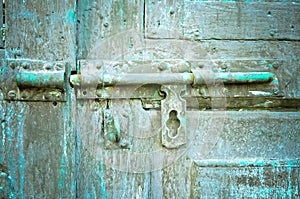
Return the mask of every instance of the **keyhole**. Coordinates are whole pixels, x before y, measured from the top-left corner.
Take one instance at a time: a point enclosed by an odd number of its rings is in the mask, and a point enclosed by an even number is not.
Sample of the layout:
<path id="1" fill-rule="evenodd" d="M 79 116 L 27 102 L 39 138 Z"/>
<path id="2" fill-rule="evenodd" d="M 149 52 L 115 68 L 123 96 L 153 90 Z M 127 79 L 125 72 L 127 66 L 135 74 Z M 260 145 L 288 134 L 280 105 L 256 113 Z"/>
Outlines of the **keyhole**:
<path id="1" fill-rule="evenodd" d="M 176 110 L 172 110 L 169 114 L 169 118 L 166 123 L 167 127 L 169 128 L 169 132 L 168 134 L 170 138 L 171 138 L 175 137 L 178 133 L 178 129 L 180 125 L 180 122 L 178 118 L 177 117 L 177 112 Z"/>

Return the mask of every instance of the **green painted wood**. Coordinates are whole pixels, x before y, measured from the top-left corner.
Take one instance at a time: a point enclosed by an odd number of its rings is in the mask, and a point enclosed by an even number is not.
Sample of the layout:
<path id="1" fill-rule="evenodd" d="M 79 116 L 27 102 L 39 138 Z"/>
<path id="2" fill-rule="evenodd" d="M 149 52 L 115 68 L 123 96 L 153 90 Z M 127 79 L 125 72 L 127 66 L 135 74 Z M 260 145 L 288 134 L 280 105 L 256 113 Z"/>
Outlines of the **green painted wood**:
<path id="1" fill-rule="evenodd" d="M 4 117 L 2 121 L 1 138 L 1 149 L 0 162 L 7 170 L 10 182 L 9 186 L 6 186 L 4 192 L 14 198 L 73 198 L 76 194 L 75 171 L 75 135 L 73 130 L 71 92 L 67 86 L 68 99 L 67 102 L 36 102 L 2 101 L 4 113 Z M 70 65 L 75 67 L 75 49 L 76 45 L 75 34 L 75 17 L 76 5 L 75 1 L 62 2 L 62 1 L 18 1 L 5 1 L 6 13 L 6 33 L 5 58 L 10 59 L 23 58 L 29 60 L 55 61 L 60 60 L 68 62 Z M 1 67 L 1 71 L 6 71 L 7 66 L 4 63 Z M 1 86 L 10 86 L 1 83 Z"/>
<path id="2" fill-rule="evenodd" d="M 107 62 L 114 61 L 106 69 L 110 72 L 164 72 L 187 70 L 199 67 L 215 71 L 258 72 L 271 71 L 278 77 L 280 90 L 287 99 L 282 100 L 278 96 L 254 98 L 250 96 L 235 99 L 234 95 L 246 96 L 251 91 L 262 91 L 266 85 L 236 86 L 225 88 L 231 91 L 229 99 L 223 98 L 204 102 L 195 98 L 188 102 L 187 117 L 187 144 L 180 148 L 169 150 L 161 146 L 161 113 L 158 104 L 156 108 L 144 109 L 140 99 L 106 100 L 76 99 L 75 89 L 67 88 L 68 102 L 25 102 L 4 100 L 0 89 L 0 154 L 0 197 L 31 198 L 168 198 L 237 197 L 241 195 L 253 197 L 290 196 L 299 196 L 299 142 L 299 109 L 297 105 L 299 94 L 299 85 L 297 68 L 299 61 L 298 29 L 297 22 L 299 3 L 265 2 L 256 1 L 249 3 L 240 2 L 160 1 L 95 1 L 85 0 L 62 2 L 58 1 L 37 1 L 7 1 L 7 31 L 6 58 L 20 58 L 50 61 L 60 60 L 68 62 L 75 71 L 75 59 L 98 59 Z M 142 61 L 147 63 L 158 59 L 158 68 L 137 64 Z M 173 60 L 173 66 L 164 70 L 163 60 Z M 80 69 L 92 74 L 96 73 L 87 67 Z M 288 111 L 279 107 L 292 103 Z M 274 168 L 268 164 L 273 161 L 280 165 Z M 226 102 L 232 111 L 224 111 Z M 120 136 L 113 139 L 116 128 Z M 206 29 L 205 35 L 199 32 L 201 28 Z M 104 117 L 108 111 L 114 117 Z M 256 10 L 256 21 L 251 17 Z M 278 30 L 273 33 L 267 31 L 274 28 Z M 3 72 L 6 66 L 2 64 L 0 72 Z M 180 26 L 181 32 L 172 31 Z M 135 92 L 137 87 L 130 91 Z"/>
<path id="3" fill-rule="evenodd" d="M 4 23 L 3 18 L 4 20 L 3 15 L 4 11 L 3 2 L 0 2 L 0 13 L 1 11 L 0 18 L 0 29 L 1 27 L 0 32 L 0 36 L 1 34 L 0 41 L 0 48 L 4 48 L 4 38 L 5 40 L 4 32 L 3 30 L 5 29 L 5 25 L 3 25 Z"/>
<path id="4" fill-rule="evenodd" d="M 147 1 L 146 9 L 146 36 L 149 38 L 173 38 L 193 40 L 205 40 L 209 39 L 230 40 L 253 40 L 257 39 L 264 40 L 276 40 L 280 39 L 287 40 L 299 40 L 299 31 L 298 22 L 300 18 L 299 11 L 300 7 L 298 2 L 261 2 L 231 1 L 220 2 L 212 1 Z"/>
<path id="5" fill-rule="evenodd" d="M 193 191 L 191 198 L 253 198 L 259 197 L 264 198 L 295 198 L 299 197 L 299 187 L 297 186 L 299 183 L 299 168 L 300 160 L 292 160 L 280 161 L 276 160 L 242 159 L 238 159 L 234 160 L 216 160 L 198 161 L 193 165 L 192 174 L 194 177 L 192 181 Z M 235 187 L 233 189 L 228 187 Z"/>
<path id="6" fill-rule="evenodd" d="M 11 58 L 23 58 L 44 60 L 53 61 L 66 61 L 71 63 L 75 63 L 76 41 L 75 33 L 76 25 L 76 1 L 73 0 L 64 2 L 58 0 L 52 1 L 49 0 L 45 1 L 26 1 L 18 0 L 16 1 L 10 1 L 6 2 L 6 35 L 7 33 L 6 42 L 7 55 Z"/>

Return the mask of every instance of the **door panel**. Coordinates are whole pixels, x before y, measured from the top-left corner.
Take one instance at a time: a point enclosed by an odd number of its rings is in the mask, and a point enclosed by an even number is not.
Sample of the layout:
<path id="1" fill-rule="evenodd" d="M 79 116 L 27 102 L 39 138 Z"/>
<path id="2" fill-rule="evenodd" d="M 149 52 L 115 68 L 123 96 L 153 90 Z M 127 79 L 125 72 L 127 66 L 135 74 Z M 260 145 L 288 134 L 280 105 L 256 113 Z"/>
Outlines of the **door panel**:
<path id="1" fill-rule="evenodd" d="M 65 82 L 62 90 L 53 87 L 47 83 L 43 86 L 37 86 L 38 78 L 32 80 L 33 87 L 29 86 L 21 87 L 16 80 L 16 74 L 32 74 L 39 73 L 41 77 L 49 72 L 49 77 L 59 69 L 53 62 L 60 61 L 67 63 L 71 66 L 75 66 L 76 43 L 75 36 L 75 1 L 64 2 L 60 1 L 21 1 L 5 1 L 5 57 L 1 65 L 1 80 L 0 78 L 2 112 L 1 139 L 1 156 L 0 163 L 6 169 L 4 173 L 8 181 L 3 192 L 3 198 L 9 197 L 14 198 L 68 198 L 75 197 L 76 186 L 75 181 L 75 139 L 71 117 L 72 113 L 71 92 Z M 35 68 L 35 63 L 48 63 L 40 68 Z M 22 60 L 20 65 L 8 64 L 7 60 L 18 63 Z M 59 70 L 66 71 L 66 75 L 71 71 L 63 66 Z M 68 98 L 62 99 L 58 98 L 60 92 Z M 53 95 L 58 99 L 51 97 Z"/>
<path id="2" fill-rule="evenodd" d="M 299 40 L 299 30 L 296 26 L 299 18 L 299 4 L 292 2 L 268 2 L 264 1 L 254 2 L 227 1 L 222 2 L 214 1 L 207 2 L 203 1 L 146 1 L 146 12 L 147 16 L 146 35 L 150 38 L 170 38 L 198 40 L 207 39 L 234 40 L 257 40 L 255 39 L 266 40 L 280 39 L 289 40 Z"/>
<path id="3" fill-rule="evenodd" d="M 104 1 L 100 0 L 54 1 L 23 1 L 5 1 L 5 50 L 1 67 L 0 96 L 1 143 L 0 148 L 0 198 L 182 198 L 261 198 L 269 197 L 288 198 L 299 197 L 300 138 L 299 91 L 299 26 L 299 6 L 297 2 L 263 2 L 145 1 Z M 160 85 L 167 81 L 169 77 L 173 85 Z M 59 73 L 58 80 L 51 78 Z M 187 84 L 177 87 L 178 82 Z M 264 79 L 266 73 L 270 78 Z"/>

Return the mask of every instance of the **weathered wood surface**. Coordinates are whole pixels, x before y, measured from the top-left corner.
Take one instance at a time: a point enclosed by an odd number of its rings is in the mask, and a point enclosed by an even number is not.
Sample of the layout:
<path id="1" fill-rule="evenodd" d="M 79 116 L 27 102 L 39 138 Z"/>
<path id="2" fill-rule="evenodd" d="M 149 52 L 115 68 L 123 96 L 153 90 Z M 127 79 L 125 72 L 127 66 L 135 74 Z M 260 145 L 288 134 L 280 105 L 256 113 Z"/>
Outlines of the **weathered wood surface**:
<path id="1" fill-rule="evenodd" d="M 299 24 L 300 14 L 300 6 L 299 2 L 245 2 L 241 1 L 227 2 L 220 2 L 214 1 L 210 2 L 200 1 L 147 1 L 146 8 L 146 36 L 150 38 L 172 38 L 196 40 L 209 39 L 232 40 L 276 40 L 280 39 L 293 40 L 300 40 Z"/>
<path id="2" fill-rule="evenodd" d="M 7 169 L 7 171 L 0 171 L 7 174 L 8 183 L 5 187 L 4 193 L 12 198 L 21 198 L 28 197 L 43 198 L 52 196 L 55 197 L 69 197 L 73 195 L 74 190 L 72 190 L 74 183 L 73 169 L 74 165 L 72 154 L 74 151 L 70 146 L 72 138 L 69 132 L 70 128 L 68 122 L 64 122 L 59 119 L 64 118 L 65 121 L 69 120 L 67 106 L 59 103 L 55 106 L 51 103 L 39 102 L 34 103 L 16 102 L 4 102 L 2 107 L 5 111 L 1 126 L 1 165 Z"/>
<path id="3" fill-rule="evenodd" d="M 76 39 L 75 35 L 76 23 L 76 1 L 72 0 L 64 2 L 57 0 L 53 1 L 51 0 L 41 1 L 37 0 L 31 1 L 14 0 L 6 2 L 6 44 L 7 56 L 10 58 L 22 58 L 46 60 L 57 61 L 62 60 L 70 62 L 73 66 L 75 62 L 76 46 Z"/>
<path id="4" fill-rule="evenodd" d="M 3 17 L 4 11 L 3 2 L 0 2 L 0 13 L 1 11 L 0 18 L 0 33 L 1 37 L 0 42 L 0 48 L 4 48 L 4 40 L 5 38 L 3 37 L 5 26 L 4 28 L 3 23 L 4 15 Z"/>
<path id="5" fill-rule="evenodd" d="M 75 197 L 76 188 L 75 177 L 75 135 L 72 129 L 73 125 L 71 119 L 72 112 L 71 93 L 68 93 L 68 102 L 33 102 L 1 101 L 2 121 L 1 126 L 0 163 L 8 170 L 6 172 L 9 179 L 9 183 L 5 188 L 3 197 L 20 198 L 70 198 Z M 75 37 L 75 15 L 76 5 L 75 1 L 68 1 L 67 3 L 62 1 L 27 1 L 17 0 L 17 1 L 5 1 L 6 13 L 6 48 L 5 58 L 14 59 L 22 58 L 30 60 L 36 60 L 53 61 L 60 60 L 65 61 L 75 67 L 76 42 Z M 1 72 L 6 71 L 10 67 L 2 63 Z"/>
<path id="6" fill-rule="evenodd" d="M 188 137 L 190 144 L 186 153 L 167 153 L 161 145 L 160 131 L 161 125 L 160 111 L 154 110 L 147 111 L 142 109 L 140 103 L 135 100 L 111 101 L 103 102 L 80 100 L 77 104 L 77 121 L 79 121 L 77 130 L 79 157 L 77 180 L 78 184 L 77 195 L 81 197 L 94 196 L 112 198 L 120 197 L 129 198 L 183 198 L 195 196 L 202 187 L 194 185 L 197 175 L 193 162 L 200 159 L 223 158 L 227 160 L 234 158 L 246 159 L 252 157 L 284 159 L 289 158 L 294 159 L 299 156 L 299 135 L 298 128 L 299 116 L 297 112 L 286 113 L 245 111 L 239 112 L 231 112 L 227 115 L 208 111 L 189 111 L 187 120 L 189 128 Z M 272 71 L 278 76 L 280 89 L 286 97 L 299 97 L 299 87 L 297 70 L 299 50 L 298 41 L 274 41 L 278 39 L 297 40 L 299 36 L 295 26 L 293 30 L 281 23 L 284 19 L 277 17 L 288 10 L 299 18 L 295 10 L 299 7 L 291 8 L 284 5 L 281 9 L 279 3 L 259 3 L 241 4 L 240 30 L 231 28 L 237 23 L 237 14 L 236 7 L 240 3 L 202 2 L 146 1 L 145 14 L 145 39 L 138 23 L 142 22 L 142 10 L 137 2 L 105 3 L 83 1 L 84 10 L 79 12 L 79 59 L 113 60 L 117 63 L 107 67 L 107 71 L 128 72 L 157 72 L 156 68 L 147 68 L 137 63 L 142 60 L 177 60 L 185 66 L 183 71 L 203 65 L 215 71 L 224 70 L 224 64 L 227 71 Z M 112 110 L 114 117 L 120 120 L 121 137 L 129 140 L 132 146 L 130 149 L 121 149 L 118 144 L 106 146 L 103 131 L 103 113 L 105 109 Z M 231 87 L 233 97 L 236 91 L 243 96 L 251 89 L 263 89 L 263 86 L 254 85 L 246 88 L 241 86 Z M 272 102 L 262 98 L 263 101 L 253 101 L 253 108 L 268 107 Z M 187 32 L 195 26 L 209 31 L 195 37 L 193 32 Z M 221 14 L 218 28 L 214 23 L 216 10 Z M 259 14 L 256 18 L 259 23 L 255 23 L 254 19 L 249 17 L 255 8 Z M 128 27 L 121 23 L 124 18 L 129 21 L 130 16 L 134 17 Z M 269 31 L 273 28 L 272 23 L 279 30 L 271 36 Z M 183 32 L 174 30 L 182 24 L 186 26 Z M 203 17 L 198 10 L 204 13 L 210 11 L 211 15 Z M 175 71 L 182 69 L 180 64 L 175 66 Z M 193 17 L 184 13 L 195 11 Z M 267 16 L 269 6 L 273 16 Z M 277 173 L 273 173 L 269 178 L 276 178 Z M 156 151 L 164 151 L 164 157 Z M 250 109 L 245 102 L 244 109 Z M 263 186 L 254 188 L 264 190 Z M 267 22 L 262 16 L 269 17 Z M 291 19 L 292 23 L 297 24 L 295 20 Z M 160 22 L 160 27 L 155 26 Z M 293 184 L 293 189 L 298 185 Z M 100 13 L 112 13 L 107 15 Z"/>
<path id="7" fill-rule="evenodd" d="M 192 182 L 193 190 L 191 194 L 192 198 L 256 198 L 299 198 L 299 187 L 293 185 L 299 184 L 299 160 L 288 160 L 284 161 L 272 160 L 248 159 L 225 160 L 219 159 L 220 160 L 198 161 L 194 164 L 192 171 L 193 178 Z M 228 189 L 228 187 L 235 187 L 235 189 Z"/>
<path id="8" fill-rule="evenodd" d="M 80 0 L 78 3 L 78 12 L 77 16 L 78 32 L 77 36 L 78 38 L 78 59 L 90 58 L 93 59 L 95 54 L 104 56 L 107 52 L 102 52 L 97 48 L 105 46 L 109 47 L 109 43 L 102 43 L 108 41 L 112 43 L 119 41 L 124 41 L 125 39 L 129 39 L 127 43 L 117 48 L 126 50 L 130 44 L 130 37 L 140 37 L 144 28 L 143 17 L 144 1 L 128 1 L 124 0 L 118 1 L 108 1 L 98 0 L 94 1 L 88 0 Z M 115 49 L 111 49 L 107 48 L 108 51 L 112 51 Z M 110 37 L 114 37 L 117 41 L 116 41 Z M 121 56 L 118 54 L 114 56 Z"/>
<path id="9" fill-rule="evenodd" d="M 1 143 L 0 148 L 0 187 L 4 187 L 0 192 L 4 198 L 10 195 L 15 197 L 52 198 L 162 198 L 236 197 L 240 194 L 253 197 L 284 196 L 299 196 L 299 161 L 300 153 L 299 114 L 297 107 L 297 97 L 299 97 L 299 26 L 299 4 L 290 2 L 245 2 L 129 1 L 94 1 L 86 0 L 62 2 L 58 1 L 6 1 L 7 17 L 6 58 L 20 58 L 69 61 L 75 70 L 75 59 L 98 59 L 125 62 L 125 64 L 113 65 L 107 70 L 121 72 L 148 72 L 155 69 L 140 67 L 136 61 L 173 59 L 179 62 L 173 71 L 184 70 L 203 66 L 214 71 L 272 71 L 277 75 L 281 94 L 294 100 L 290 112 L 265 111 L 260 108 L 272 108 L 272 103 L 279 103 L 280 98 L 273 99 L 261 98 L 257 100 L 248 99 L 248 103 L 244 103 L 242 97 L 239 102 L 230 97 L 231 109 L 241 107 L 246 110 L 234 111 L 199 111 L 196 98 L 187 112 L 188 144 L 179 149 L 165 149 L 161 144 L 161 112 L 156 109 L 144 110 L 139 99 L 107 100 L 76 100 L 73 90 L 68 92 L 68 102 L 27 102 L 3 101 L 0 94 Z M 111 112 L 115 119 L 119 121 L 121 138 L 129 143 L 128 147 L 117 142 L 108 142 L 104 132 L 106 122 L 110 121 L 104 115 L 107 110 Z M 241 167 L 240 162 L 259 157 L 262 162 L 275 161 L 296 160 L 296 166 L 286 165 L 275 171 L 268 167 L 250 168 Z M 229 96 L 234 96 L 235 92 L 243 96 L 251 89 L 265 89 L 255 85 L 247 87 L 233 86 L 228 89 L 233 91 Z M 224 166 L 220 170 L 209 164 L 212 158 Z M 283 182 L 276 180 L 284 177 L 289 179 Z M 238 166 L 231 169 L 232 160 Z M 257 191 L 252 195 L 245 190 Z M 233 179 L 229 183 L 227 177 Z M 223 186 L 229 191 L 225 193 Z M 0 71 L 5 70 L 5 64 Z"/>
<path id="10" fill-rule="evenodd" d="M 300 135 L 298 130 L 300 118 L 298 112 L 268 112 L 246 111 L 239 112 L 233 111 L 225 112 L 215 111 L 189 111 L 187 120 L 189 128 L 187 136 L 188 143 L 183 152 L 178 157 L 175 149 L 172 154 L 164 153 L 165 156 L 158 155 L 157 151 L 164 150 L 160 143 L 160 139 L 155 132 L 159 132 L 160 124 L 159 112 L 139 110 L 137 102 L 124 100 L 120 102 L 111 102 L 110 109 L 114 110 L 114 118 L 121 118 L 121 137 L 131 141 L 131 150 L 125 150 L 117 146 L 106 148 L 101 129 L 101 107 L 93 101 L 81 103 L 78 108 L 78 116 L 82 118 L 79 131 L 80 139 L 80 170 L 87 172 L 79 172 L 78 182 L 80 186 L 78 194 L 81 196 L 86 195 L 105 195 L 109 198 L 123 196 L 130 198 L 139 195 L 148 198 L 154 196 L 166 198 L 190 196 L 191 192 L 196 196 L 200 188 L 202 196 L 209 195 L 212 190 L 205 188 L 202 184 L 194 185 L 196 177 L 200 181 L 200 174 L 194 172 L 190 177 L 190 172 L 195 170 L 191 162 L 200 160 L 204 162 L 212 159 L 219 160 L 226 166 L 226 161 L 241 161 L 251 158 L 260 158 L 262 162 L 272 159 L 277 160 L 297 160 L 300 154 L 299 147 Z M 291 175 L 296 181 L 291 181 L 290 188 L 282 189 L 281 196 L 288 195 L 290 190 L 297 194 L 297 175 Z M 253 185 L 249 182 L 246 186 L 256 190 L 258 195 L 267 189 L 265 186 Z M 276 172 L 269 172 L 264 178 L 269 180 L 276 179 L 280 173 Z M 241 189 L 234 191 L 239 186 L 243 186 L 238 184 L 234 187 L 227 186 L 228 193 L 242 193 Z M 272 192 L 274 187 L 281 186 L 286 187 L 275 180 L 268 191 Z M 299 164 L 294 168 L 284 167 L 283 170 L 291 169 L 292 172 L 298 172 Z M 140 156 L 134 160 L 127 157 L 134 156 L 137 152 Z M 222 180 L 222 174 L 218 174 L 214 180 Z M 126 114 L 132 113 L 130 119 L 126 120 Z M 259 178 L 258 174 L 253 171 L 252 176 Z M 214 168 L 209 168 L 212 172 L 214 178 Z M 207 179 L 207 184 L 214 183 Z M 243 168 L 236 167 L 243 172 Z M 151 160 L 152 154 L 156 156 Z M 137 172 L 142 174 L 131 174 Z M 239 196 L 233 194 L 229 196 Z M 171 157 L 172 161 L 168 162 Z M 144 122 L 136 122 L 142 120 Z"/>

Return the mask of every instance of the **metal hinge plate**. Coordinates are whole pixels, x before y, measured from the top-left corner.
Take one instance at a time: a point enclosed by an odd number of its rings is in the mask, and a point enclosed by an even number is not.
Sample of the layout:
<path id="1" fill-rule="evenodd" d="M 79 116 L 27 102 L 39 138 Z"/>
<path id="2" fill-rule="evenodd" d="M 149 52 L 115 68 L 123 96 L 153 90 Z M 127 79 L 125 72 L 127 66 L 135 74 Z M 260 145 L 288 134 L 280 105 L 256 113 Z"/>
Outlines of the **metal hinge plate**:
<path id="1" fill-rule="evenodd" d="M 68 67 L 68 63 L 60 61 L 51 62 L 40 60 L 18 59 L 5 59 L 3 63 L 1 71 L 3 77 L 0 81 L 0 87 L 2 91 L 2 98 L 6 100 L 27 101 L 66 101 L 66 92 L 65 94 L 67 82 L 66 71 Z"/>

